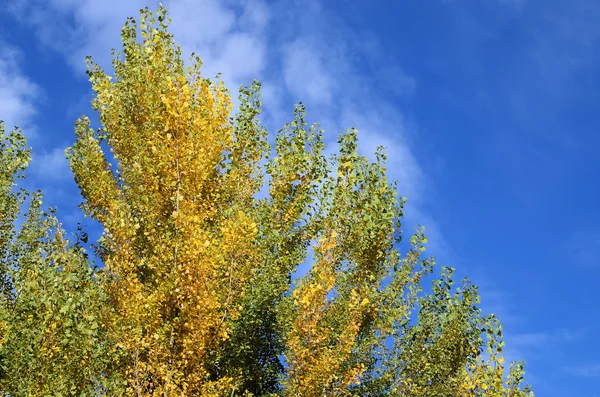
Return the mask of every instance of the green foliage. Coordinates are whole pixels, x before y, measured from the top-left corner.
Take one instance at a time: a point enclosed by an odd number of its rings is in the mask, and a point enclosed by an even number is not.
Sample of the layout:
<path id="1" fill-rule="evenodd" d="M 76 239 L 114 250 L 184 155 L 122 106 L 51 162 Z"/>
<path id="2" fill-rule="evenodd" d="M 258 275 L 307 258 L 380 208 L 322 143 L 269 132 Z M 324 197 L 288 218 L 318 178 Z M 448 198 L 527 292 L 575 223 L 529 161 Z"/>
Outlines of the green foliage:
<path id="1" fill-rule="evenodd" d="M 86 395 L 185 396 L 409 396 L 413 397 L 472 396 L 532 397 L 529 386 L 523 386 L 523 363 L 513 363 L 505 377 L 501 326 L 495 318 L 481 313 L 477 288 L 465 280 L 455 289 L 452 268 L 442 267 L 440 276 L 433 276 L 435 261 L 424 254 L 427 240 L 421 227 L 403 244 L 401 228 L 405 201 L 387 176 L 385 151 L 379 147 L 373 162 L 358 153 L 358 132 L 353 128 L 338 136 L 339 152 L 327 159 L 322 129 L 306 123 L 304 106 L 296 105 L 292 121 L 279 130 L 272 147 L 259 120 L 261 106 L 259 82 L 240 89 L 238 112 L 231 117 L 232 101 L 222 83 L 200 76 L 200 59 L 194 56 L 187 70 L 168 27 L 167 11 L 162 7 L 154 14 L 143 8 L 139 26 L 130 18 L 122 31 L 123 53 L 114 53 L 112 77 L 88 59 L 88 74 L 96 95 L 92 103 L 103 127 L 94 131 L 84 116 L 75 125 L 76 141 L 66 154 L 84 199 L 82 210 L 105 228 L 97 250 L 106 267 L 102 272 L 93 271 L 82 245 L 84 233 L 70 243 L 52 211 L 44 212 L 40 194 L 16 189 L 31 157 L 20 132 L 0 133 L 0 393 L 7 396 Z M 311 265 L 307 274 L 293 282 L 294 274 L 300 265 Z M 430 291 L 423 290 L 424 279 L 433 278 Z M 256 193 L 269 191 L 263 199 Z"/>
<path id="2" fill-rule="evenodd" d="M 17 179 L 24 178 L 24 170 L 29 161 L 29 150 L 24 148 L 25 140 L 18 130 L 5 134 L 3 124 L 0 128 L 0 167 L 3 171 L 0 176 L 2 215 L 0 227 L 0 257 L 2 284 L 0 291 L 0 390 L 4 395 L 17 396 L 58 395 L 95 395 L 106 371 L 106 345 L 100 321 L 100 309 L 105 300 L 84 252 L 78 247 L 69 243 L 64 236 L 64 232 L 53 215 L 42 211 L 42 195 L 38 192 L 31 194 L 23 190 L 13 191 Z M 20 228 L 16 226 L 21 207 L 27 200 L 29 209 L 24 213 Z"/>

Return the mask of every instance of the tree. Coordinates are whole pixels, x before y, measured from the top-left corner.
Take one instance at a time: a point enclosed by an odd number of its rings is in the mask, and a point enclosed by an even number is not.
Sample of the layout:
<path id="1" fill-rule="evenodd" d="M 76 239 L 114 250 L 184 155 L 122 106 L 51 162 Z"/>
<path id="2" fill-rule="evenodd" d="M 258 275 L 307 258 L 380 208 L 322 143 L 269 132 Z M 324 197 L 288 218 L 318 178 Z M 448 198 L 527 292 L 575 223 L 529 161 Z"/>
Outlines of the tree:
<path id="1" fill-rule="evenodd" d="M 67 395 L 93 395 L 102 390 L 103 378 L 108 368 L 105 358 L 106 341 L 100 325 L 100 309 L 104 299 L 85 254 L 79 245 L 69 243 L 59 223 L 53 215 L 42 210 L 41 192 L 31 194 L 23 190 L 14 190 L 17 180 L 25 177 L 24 172 L 30 158 L 30 152 L 25 147 L 25 139 L 18 130 L 5 134 L 4 125 L 0 124 L 0 323 L 0 394 L 7 396 Z M 27 203 L 29 210 L 21 214 L 21 207 Z M 16 226 L 19 215 L 23 216 L 20 227 Z"/>
<path id="2" fill-rule="evenodd" d="M 253 272 L 260 263 L 257 211 L 251 199 L 260 185 L 255 170 L 263 151 L 259 138 L 264 133 L 242 114 L 236 124 L 230 123 L 231 100 L 223 85 L 201 77 L 198 60 L 186 71 L 179 52 L 166 28 L 165 11 L 159 8 L 157 22 L 147 10 L 142 13 L 141 24 L 143 43 L 137 42 L 135 21 L 129 20 L 123 30 L 123 56 L 114 57 L 114 82 L 96 65 L 90 62 L 89 75 L 97 95 L 92 105 L 99 111 L 103 129 L 96 134 L 84 117 L 76 125 L 77 142 L 68 154 L 75 177 L 85 199 L 84 211 L 105 226 L 99 253 L 109 273 L 104 286 L 112 305 L 112 315 L 106 325 L 117 341 L 116 348 L 127 382 L 126 395 L 219 394 L 236 386 L 230 376 L 211 381 L 208 364 L 210 353 L 231 335 L 231 321 L 238 317 Z M 118 166 L 111 168 L 103 151 L 103 142 L 110 146 Z"/>
<path id="3" fill-rule="evenodd" d="M 103 312 L 103 326 L 113 339 L 114 367 L 125 379 L 125 396 L 278 394 L 286 396 L 525 396 L 529 387 L 521 388 L 522 366 L 516 365 L 505 381 L 500 328 L 493 318 L 480 313 L 476 288 L 465 281 L 461 289 L 452 290 L 451 269 L 444 268 L 427 295 L 420 286 L 433 269 L 433 259 L 422 257 L 426 238 L 420 229 L 411 237 L 408 252 L 401 256 L 401 223 L 404 201 L 398 196 L 396 185 L 387 180 L 384 149 L 377 150 L 375 163 L 358 154 L 358 131 L 351 129 L 339 136 L 340 153 L 328 159 L 323 154 L 323 132 L 317 125 L 307 127 L 302 104 L 296 107 L 293 121 L 277 133 L 273 151 L 258 120 L 261 108 L 259 83 L 241 88 L 237 113 L 232 117 L 233 101 L 221 82 L 201 76 L 199 58 L 193 55 L 187 68 L 169 30 L 166 10 L 160 7 L 155 15 L 144 8 L 139 25 L 131 18 L 122 30 L 123 51 L 114 55 L 112 77 L 88 59 L 88 73 L 96 96 L 93 103 L 102 127 L 95 131 L 85 116 L 76 122 L 76 142 L 67 155 L 84 199 L 82 210 L 105 227 L 97 252 L 107 269 L 102 285 L 110 307 Z M 293 283 L 292 276 L 301 263 L 312 266 L 307 275 Z M 269 191 L 265 199 L 256 195 L 266 183 Z M 489 359 L 483 360 L 483 348 L 487 343 Z"/>

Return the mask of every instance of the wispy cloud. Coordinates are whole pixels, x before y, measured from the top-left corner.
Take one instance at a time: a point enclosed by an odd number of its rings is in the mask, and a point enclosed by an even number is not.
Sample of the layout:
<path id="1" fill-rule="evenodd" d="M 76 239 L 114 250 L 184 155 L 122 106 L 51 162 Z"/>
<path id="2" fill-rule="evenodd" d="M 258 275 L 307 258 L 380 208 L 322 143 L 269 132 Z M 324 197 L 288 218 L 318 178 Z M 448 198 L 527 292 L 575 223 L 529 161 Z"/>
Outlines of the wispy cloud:
<path id="1" fill-rule="evenodd" d="M 139 9 L 147 5 L 145 0 L 107 0 L 103 1 L 89 0 L 16 0 L 7 7 L 19 22 L 32 28 L 43 45 L 63 54 L 69 63 L 79 72 L 85 71 L 85 57 L 92 54 L 98 63 L 105 67 L 110 65 L 110 48 L 119 42 L 120 32 L 127 16 L 135 16 L 139 14 Z"/>
<path id="2" fill-rule="evenodd" d="M 302 98 L 302 100 L 315 105 L 330 105 L 333 99 L 337 81 L 331 74 L 331 72 L 324 63 L 324 55 L 308 42 L 300 39 L 285 46 L 283 60 L 283 73 L 285 82 L 290 93 L 296 98 Z"/>
<path id="3" fill-rule="evenodd" d="M 600 3 L 594 0 L 565 1 L 561 0 L 543 1 L 517 0 L 483 0 L 474 3 L 485 6 L 474 6 L 473 2 L 461 0 L 443 1 L 449 11 L 455 13 L 461 24 L 456 24 L 454 33 L 460 37 L 461 52 L 454 55 L 469 67 L 469 89 L 472 93 L 472 105 L 489 113 L 501 112 L 506 122 L 518 131 L 539 139 L 537 146 L 544 144 L 556 145 L 564 151 L 581 148 L 575 137 L 577 131 L 572 125 L 566 124 L 564 115 L 575 101 L 589 95 L 589 85 L 599 60 L 600 30 L 596 22 L 600 16 Z M 491 53 L 484 53 L 481 48 L 495 48 Z M 506 27 L 510 26 L 511 35 L 507 35 Z M 501 71 L 496 68 L 497 64 L 502 64 Z"/>
<path id="4" fill-rule="evenodd" d="M 568 256 L 571 263 L 577 266 L 590 267 L 596 267 L 600 265 L 600 233 L 593 231 L 579 231 L 572 236 L 567 243 Z"/>
<path id="5" fill-rule="evenodd" d="M 525 348 L 547 348 L 552 344 L 559 344 L 576 342 L 582 338 L 585 333 L 583 330 L 575 331 L 563 328 L 549 331 L 542 331 L 523 333 L 514 335 L 511 339 L 511 341 L 516 348 L 522 347 Z"/>
<path id="6" fill-rule="evenodd" d="M 600 364 L 587 364 L 589 365 L 568 366 L 564 367 L 564 371 L 569 374 L 580 377 L 589 378 L 600 378 Z"/>
<path id="7" fill-rule="evenodd" d="M 36 105 L 43 93 L 39 86 L 30 80 L 25 74 L 21 68 L 23 58 L 23 54 L 19 49 L 0 42 L 0 120 L 4 120 L 7 129 L 11 129 L 15 126 L 19 127 L 31 138 L 35 131 L 34 122 L 34 118 L 37 113 Z"/>
<path id="8" fill-rule="evenodd" d="M 577 78 L 594 68 L 598 59 L 597 50 L 600 45 L 600 31 L 597 22 L 600 17 L 600 4 L 593 0 L 581 0 L 573 2 L 549 2 L 539 7 L 532 7 L 532 12 L 536 11 L 540 13 L 532 28 L 532 37 L 530 57 L 545 85 L 544 89 L 555 100 L 564 100 L 574 95 L 578 94 L 578 90 L 586 89 Z"/>
<path id="9" fill-rule="evenodd" d="M 223 73 L 223 78 L 230 88 L 235 88 L 240 84 L 259 77 L 266 61 L 264 31 L 270 17 L 268 8 L 263 0 L 242 0 L 235 2 L 226 2 L 211 0 L 171 0 L 165 2 L 174 21 L 171 28 L 187 56 L 192 52 L 200 54 L 205 64 L 204 71 L 206 76 L 213 77 L 219 72 Z M 89 55 L 104 68 L 110 69 L 110 48 L 118 48 L 120 44 L 120 31 L 127 17 L 137 18 L 140 8 L 147 6 L 154 8 L 158 7 L 159 1 L 132 0 L 128 1 L 112 0 L 103 1 L 87 0 L 80 1 L 72 0 L 16 0 L 9 8 L 13 16 L 21 23 L 33 28 L 42 44 L 62 54 L 82 77 L 85 57 Z"/>
<path id="10" fill-rule="evenodd" d="M 186 54 L 194 52 L 200 55 L 204 63 L 204 74 L 213 78 L 217 73 L 222 73 L 222 77 L 227 86 L 234 92 L 240 84 L 247 84 L 255 78 L 260 78 L 268 60 L 267 55 L 266 30 L 271 18 L 270 10 L 263 0 L 245 0 L 234 2 L 223 2 L 211 0 L 196 1 L 190 0 L 173 0 L 166 3 L 173 21 L 172 31 Z"/>
<path id="11" fill-rule="evenodd" d="M 517 9 L 521 9 L 530 1 L 528 0 L 483 0 L 485 1 L 498 4 L 500 5 L 507 6 Z"/>
<path id="12" fill-rule="evenodd" d="M 359 127 L 364 154 L 371 154 L 379 144 L 386 146 L 390 155 L 389 169 L 392 177 L 398 180 L 401 194 L 410 197 L 416 212 L 427 216 L 423 206 L 424 188 L 428 183 L 424 173 L 411 148 L 408 130 L 411 126 L 402 112 L 393 106 L 386 95 L 408 97 L 416 91 L 416 80 L 398 64 L 389 59 L 379 63 L 386 56 L 373 36 L 353 32 L 324 7 L 321 1 L 267 3 L 262 0 L 246 0 L 226 2 L 211 0 L 170 0 L 166 4 L 173 19 L 172 30 L 185 53 L 197 52 L 205 62 L 205 75 L 212 76 L 219 72 L 232 89 L 257 77 L 265 82 L 265 118 L 275 129 L 290 118 L 291 103 L 300 100 L 307 104 L 309 117 L 320 121 L 326 129 L 329 142 L 334 144 L 337 134 L 350 127 Z M 85 55 L 91 55 L 102 65 L 109 66 L 110 47 L 118 47 L 120 28 L 127 16 L 135 16 L 143 5 L 141 1 L 124 2 L 116 0 L 101 2 L 94 1 L 54 0 L 43 2 L 36 0 L 19 0 L 12 7 L 13 14 L 23 23 L 34 27 L 41 42 L 58 51 L 80 72 Z M 436 225 L 430 225 L 432 230 L 440 230 Z M 302 11 L 302 18 L 297 16 L 298 9 Z"/>
<path id="13" fill-rule="evenodd" d="M 64 148 L 55 148 L 51 150 L 44 152 L 40 150 L 33 153 L 30 169 L 30 173 L 34 176 L 40 179 L 41 182 L 52 183 L 71 178 L 71 173 L 68 162 L 65 156 Z"/>

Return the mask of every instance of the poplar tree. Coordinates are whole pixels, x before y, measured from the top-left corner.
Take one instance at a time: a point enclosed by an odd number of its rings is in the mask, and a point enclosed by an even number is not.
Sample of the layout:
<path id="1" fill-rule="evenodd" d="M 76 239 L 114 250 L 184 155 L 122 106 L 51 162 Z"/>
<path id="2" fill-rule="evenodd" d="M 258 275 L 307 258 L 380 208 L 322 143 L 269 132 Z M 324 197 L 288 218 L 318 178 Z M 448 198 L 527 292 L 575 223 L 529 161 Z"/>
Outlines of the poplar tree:
<path id="1" fill-rule="evenodd" d="M 94 395 L 101 392 L 107 382 L 104 377 L 108 372 L 106 341 L 100 322 L 100 308 L 105 301 L 97 280 L 77 237 L 71 243 L 52 211 L 43 211 L 41 192 L 31 193 L 17 187 L 17 182 L 25 177 L 25 170 L 30 160 L 30 150 L 25 147 L 25 139 L 19 130 L 5 132 L 4 125 L 0 122 L 0 394 L 5 396 Z M 81 232 L 79 238 L 87 238 Z"/>
<path id="2" fill-rule="evenodd" d="M 402 245 L 401 226 L 405 203 L 387 176 L 385 151 L 379 148 L 373 162 L 358 153 L 358 132 L 352 128 L 339 136 L 339 153 L 325 157 L 323 131 L 316 125 L 306 125 L 303 105 L 297 104 L 292 121 L 279 131 L 272 146 L 260 121 L 260 83 L 241 88 L 236 113 L 229 92 L 220 80 L 201 76 L 201 60 L 194 54 L 187 66 L 169 29 L 166 11 L 162 6 L 155 14 L 144 8 L 139 23 L 129 18 L 122 31 L 123 49 L 114 53 L 110 75 L 89 58 L 88 72 L 95 95 L 93 103 L 102 128 L 93 129 L 85 116 L 76 121 L 76 142 L 67 155 L 84 200 L 83 211 L 104 226 L 97 253 L 107 267 L 102 285 L 109 305 L 102 313 L 102 326 L 110 336 L 114 371 L 124 380 L 122 394 L 137 396 L 191 396 L 272 395 L 312 397 L 331 396 L 529 396 L 529 387 L 522 387 L 522 365 L 516 364 L 505 378 L 502 354 L 501 329 L 495 319 L 480 312 L 477 289 L 465 280 L 460 289 L 453 289 L 452 270 L 444 267 L 427 294 L 422 288 L 425 278 L 433 273 L 434 261 L 424 255 L 426 237 L 420 229 Z M 294 281 L 293 276 L 299 266 L 311 266 L 306 275 Z"/>

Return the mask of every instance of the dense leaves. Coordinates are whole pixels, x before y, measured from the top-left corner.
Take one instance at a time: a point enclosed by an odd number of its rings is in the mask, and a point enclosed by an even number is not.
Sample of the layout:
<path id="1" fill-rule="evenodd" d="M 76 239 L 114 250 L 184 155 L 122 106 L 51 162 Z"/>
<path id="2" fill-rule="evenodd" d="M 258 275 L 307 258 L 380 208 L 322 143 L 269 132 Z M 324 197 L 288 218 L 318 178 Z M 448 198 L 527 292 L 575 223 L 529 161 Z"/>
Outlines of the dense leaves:
<path id="1" fill-rule="evenodd" d="M 122 31 L 123 51 L 114 53 L 110 75 L 88 58 L 88 68 L 101 128 L 94 130 L 88 117 L 81 117 L 75 125 L 76 141 L 66 154 L 83 197 L 82 210 L 104 228 L 95 250 L 104 265 L 102 272 L 92 271 L 80 240 L 70 244 L 54 216 L 43 212 L 39 194 L 33 194 L 20 227 L 16 227 L 27 193 L 15 190 L 15 181 L 21 177 L 30 157 L 19 132 L 2 136 L 0 247 L 1 284 L 0 329 L 0 390 L 6 395 L 239 396 L 532 396 L 524 386 L 522 364 L 515 364 L 505 372 L 501 328 L 495 317 L 482 314 L 476 287 L 465 281 L 454 289 L 451 268 L 442 268 L 440 276 L 434 277 L 434 260 L 424 255 L 426 239 L 422 229 L 403 242 L 400 228 L 405 206 L 395 184 L 387 179 L 385 150 L 379 148 L 372 161 L 358 153 L 358 132 L 352 128 L 339 136 L 339 153 L 326 158 L 323 132 L 318 125 L 307 126 L 304 106 L 297 104 L 292 121 L 276 134 L 273 146 L 260 122 L 260 83 L 241 88 L 236 106 L 221 81 L 201 76 L 198 56 L 184 62 L 170 32 L 164 7 L 154 13 L 142 9 L 139 25 L 130 18 Z M 302 277 L 294 278 L 299 269 L 308 269 Z M 432 278 L 431 288 L 422 288 Z"/>
<path id="2" fill-rule="evenodd" d="M 0 201 L 2 208 L 0 223 L 0 260 L 2 283 L 0 290 L 0 394 L 14 396 L 68 395 L 85 393 L 92 395 L 108 384 L 104 378 L 109 369 L 106 351 L 107 341 L 100 322 L 100 310 L 105 300 L 84 252 L 75 244 L 70 244 L 54 216 L 41 210 L 41 196 L 39 192 L 31 194 L 23 190 L 13 191 L 17 179 L 24 178 L 24 170 L 29 161 L 29 151 L 24 148 L 25 140 L 18 130 L 5 134 L 4 126 L 0 124 Z M 28 203 L 28 208 L 20 219 L 21 207 Z"/>

